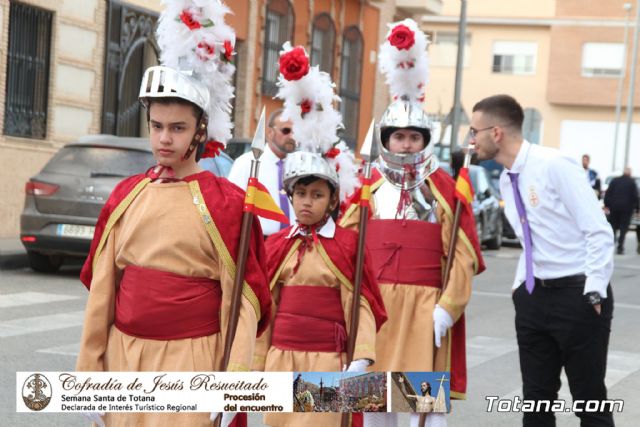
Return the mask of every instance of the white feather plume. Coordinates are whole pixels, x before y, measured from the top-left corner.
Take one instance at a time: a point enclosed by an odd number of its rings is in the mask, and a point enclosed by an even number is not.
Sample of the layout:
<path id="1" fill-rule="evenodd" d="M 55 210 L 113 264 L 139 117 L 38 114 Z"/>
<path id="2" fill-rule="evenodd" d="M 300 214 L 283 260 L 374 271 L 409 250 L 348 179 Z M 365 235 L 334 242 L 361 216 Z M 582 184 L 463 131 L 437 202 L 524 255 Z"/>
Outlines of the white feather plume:
<path id="1" fill-rule="evenodd" d="M 284 101 L 284 109 L 282 115 L 282 120 L 292 120 L 296 140 L 299 144 L 301 149 L 312 152 L 325 153 L 339 141 L 338 130 L 343 128 L 341 115 L 334 107 L 334 103 L 340 102 L 340 98 L 334 92 L 335 87 L 328 73 L 319 70 L 319 66 L 312 66 L 307 74 L 298 80 L 292 81 L 286 80 L 281 73 L 278 78 L 279 91 L 276 96 Z M 301 104 L 306 101 L 311 102 L 312 108 L 308 113 L 302 114 Z M 281 55 L 294 49 L 287 41 L 283 46 Z"/>
<path id="2" fill-rule="evenodd" d="M 359 184 L 357 177 L 357 167 L 353 153 L 349 149 L 345 142 L 340 140 L 339 131 L 344 128 L 341 114 L 336 110 L 335 105 L 342 100 L 335 93 L 335 86 L 329 74 L 319 70 L 318 66 L 309 67 L 308 73 L 298 80 L 288 81 L 281 73 L 278 78 L 279 90 L 276 97 L 284 101 L 282 120 L 291 120 L 295 138 L 298 144 L 298 149 L 321 154 L 330 166 L 335 169 L 338 175 L 340 194 L 340 200 L 345 200 L 347 196 L 351 195 Z M 311 102 L 311 110 L 304 114 L 301 108 L 301 104 L 307 101 Z M 282 55 L 294 49 L 288 41 L 283 46 Z M 340 152 L 335 156 L 335 148 Z M 333 149 L 333 154 L 327 155 Z"/>
<path id="3" fill-rule="evenodd" d="M 424 99 L 425 89 L 429 79 L 429 62 L 428 55 L 426 50 L 429 42 L 426 35 L 421 31 L 416 22 L 411 19 L 406 19 L 399 22 L 388 24 L 390 29 L 384 43 L 380 45 L 378 62 L 380 71 L 385 77 L 385 81 L 388 86 L 393 99 L 406 98 L 412 101 L 422 103 Z M 397 25 L 403 25 L 409 28 L 414 34 L 414 44 L 408 49 L 399 49 L 391 44 L 388 39 Z"/>
<path id="4" fill-rule="evenodd" d="M 208 112 L 208 138 L 225 144 L 231 138 L 233 125 L 231 121 L 231 100 L 234 95 L 232 80 L 235 67 L 224 59 L 226 41 L 234 48 L 236 39 L 234 30 L 224 22 L 225 15 L 232 11 L 219 0 L 161 0 L 165 7 L 161 15 L 157 30 L 157 39 L 161 52 L 161 64 L 182 71 L 193 71 L 193 77 L 205 85 L 210 93 L 211 100 Z M 184 12 L 200 24 L 199 28 L 191 29 L 179 18 Z"/>
<path id="5" fill-rule="evenodd" d="M 356 164 L 354 154 L 349 149 L 344 141 L 341 141 L 334 147 L 341 151 L 335 158 L 326 158 L 326 160 L 330 166 L 337 170 L 339 182 L 340 200 L 343 201 L 354 192 L 356 188 L 361 185 L 357 177 L 358 168 Z"/>

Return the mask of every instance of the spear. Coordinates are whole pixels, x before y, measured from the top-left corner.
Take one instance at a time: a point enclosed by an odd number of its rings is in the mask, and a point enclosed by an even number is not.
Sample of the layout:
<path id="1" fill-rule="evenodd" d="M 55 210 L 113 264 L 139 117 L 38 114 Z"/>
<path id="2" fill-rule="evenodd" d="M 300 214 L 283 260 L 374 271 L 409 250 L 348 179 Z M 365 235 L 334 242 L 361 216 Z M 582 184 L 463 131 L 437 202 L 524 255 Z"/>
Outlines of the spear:
<path id="1" fill-rule="evenodd" d="M 447 286 L 453 261 L 455 254 L 455 249 L 457 242 L 459 225 L 463 204 L 460 198 L 456 198 L 456 206 L 454 218 L 448 251 L 447 261 L 445 267 L 442 289 L 443 293 Z M 460 171 L 469 168 L 473 146 L 469 145 L 466 150 L 463 165 Z"/>
<path id="2" fill-rule="evenodd" d="M 243 213 L 237 261 L 236 274 L 234 278 L 234 283 L 229 316 L 229 321 L 226 333 L 224 352 L 220 371 L 226 371 L 229 362 L 232 346 L 235 336 L 238 324 L 245 270 L 251 236 L 253 217 L 253 213 L 245 210 Z M 252 143 L 251 147 L 254 157 L 251 162 L 250 178 L 257 178 L 260 162 L 260 158 L 264 150 L 265 142 L 265 110 L 264 106 L 261 115 Z M 220 418 L 219 416 L 216 421 L 216 426 L 219 426 Z"/>
<path id="3" fill-rule="evenodd" d="M 442 291 L 441 295 L 443 294 L 447 286 L 449 280 L 451 268 L 452 268 L 458 236 L 458 232 L 463 205 L 463 204 L 460 198 L 456 197 L 456 203 L 454 217 L 450 239 L 447 258 L 442 285 Z M 460 171 L 464 169 L 468 169 L 470 164 L 472 151 L 474 146 L 470 144 L 467 148 L 465 154 L 463 165 Z M 425 427 L 426 419 L 426 414 L 420 414 L 419 425 L 421 427 Z"/>
<path id="4" fill-rule="evenodd" d="M 349 366 L 353 359 L 359 321 L 361 289 L 363 273 L 365 250 L 365 241 L 369 210 L 369 206 L 371 171 L 371 163 L 378 157 L 377 147 L 373 140 L 374 132 L 374 121 L 372 120 L 364 141 L 363 145 L 360 151 L 360 155 L 364 162 L 364 182 L 361 190 L 359 228 L 358 243 L 356 256 L 353 298 L 351 306 L 351 319 L 348 336 L 347 349 L 347 355 L 345 368 Z M 349 422 L 349 413 L 343 413 L 341 423 L 342 427 L 347 427 Z"/>

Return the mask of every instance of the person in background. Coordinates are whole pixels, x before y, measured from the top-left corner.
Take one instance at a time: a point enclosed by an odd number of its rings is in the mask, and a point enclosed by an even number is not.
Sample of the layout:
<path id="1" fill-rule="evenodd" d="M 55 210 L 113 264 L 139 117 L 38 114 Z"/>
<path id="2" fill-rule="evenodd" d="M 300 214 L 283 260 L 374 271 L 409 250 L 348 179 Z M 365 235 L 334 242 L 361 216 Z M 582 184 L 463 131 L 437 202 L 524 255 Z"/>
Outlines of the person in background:
<path id="1" fill-rule="evenodd" d="M 599 199 L 601 198 L 601 181 L 599 177 L 597 172 L 593 169 L 589 168 L 590 162 L 590 157 L 587 153 L 582 156 L 582 166 L 585 171 L 587 179 L 589 184 L 596 194 Z"/>
<path id="2" fill-rule="evenodd" d="M 258 179 L 268 190 L 272 197 L 292 223 L 295 219 L 293 208 L 284 190 L 283 185 L 284 162 L 287 155 L 295 150 L 296 142 L 294 138 L 292 121 L 281 120 L 283 109 L 278 109 L 269 115 L 266 132 L 267 145 L 260 159 L 260 166 L 258 172 Z M 246 191 L 253 155 L 250 151 L 237 158 L 232 167 L 227 178 L 233 183 Z M 268 219 L 260 218 L 263 234 L 267 237 L 287 227 L 287 225 Z"/>
<path id="3" fill-rule="evenodd" d="M 604 201 L 605 209 L 609 216 L 609 221 L 613 229 L 614 239 L 617 237 L 617 254 L 624 254 L 624 247 L 625 237 L 628 230 L 633 212 L 639 210 L 638 191 L 635 181 L 631 175 L 631 168 L 626 167 L 622 175 L 613 179 L 606 190 Z"/>

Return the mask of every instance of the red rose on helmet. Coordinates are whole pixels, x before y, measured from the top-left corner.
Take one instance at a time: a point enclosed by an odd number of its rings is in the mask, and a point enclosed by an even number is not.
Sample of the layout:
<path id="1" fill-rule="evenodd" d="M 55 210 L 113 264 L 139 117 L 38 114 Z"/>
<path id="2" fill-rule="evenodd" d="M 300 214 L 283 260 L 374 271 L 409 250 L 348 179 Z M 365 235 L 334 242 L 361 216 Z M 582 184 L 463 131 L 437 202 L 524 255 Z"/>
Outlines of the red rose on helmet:
<path id="1" fill-rule="evenodd" d="M 337 157 L 341 152 L 340 149 L 336 148 L 337 147 L 332 147 L 330 150 L 329 149 L 325 155 L 325 157 L 333 159 Z"/>
<path id="2" fill-rule="evenodd" d="M 390 44 L 400 50 L 408 50 L 414 45 L 415 41 L 415 37 L 414 33 L 411 29 L 404 25 L 401 24 L 394 27 L 391 33 L 388 38 Z"/>
<path id="3" fill-rule="evenodd" d="M 306 99 L 300 103 L 300 107 L 303 114 L 309 113 L 311 111 L 312 107 L 312 103 L 310 100 Z"/>
<path id="4" fill-rule="evenodd" d="M 213 140 L 209 140 L 205 145 L 201 158 L 213 158 L 219 155 L 222 150 L 226 147 L 220 142 Z"/>
<path id="5" fill-rule="evenodd" d="M 285 53 L 280 56 L 279 66 L 280 72 L 286 80 L 293 81 L 298 80 L 305 76 L 308 72 L 310 67 L 308 59 L 303 48 L 301 47 L 296 47 L 290 51 Z"/>
<path id="6" fill-rule="evenodd" d="M 214 57 L 215 51 L 215 47 L 205 42 L 200 42 L 195 50 L 196 54 L 202 61 L 206 61 Z"/>
<path id="7" fill-rule="evenodd" d="M 180 15 L 179 17 L 182 22 L 191 30 L 193 30 L 201 28 L 202 26 L 193 16 L 188 10 L 184 10 Z"/>
<path id="8" fill-rule="evenodd" d="M 224 57 L 227 62 L 230 62 L 232 58 L 233 51 L 233 47 L 230 41 L 225 39 L 224 44 Z"/>

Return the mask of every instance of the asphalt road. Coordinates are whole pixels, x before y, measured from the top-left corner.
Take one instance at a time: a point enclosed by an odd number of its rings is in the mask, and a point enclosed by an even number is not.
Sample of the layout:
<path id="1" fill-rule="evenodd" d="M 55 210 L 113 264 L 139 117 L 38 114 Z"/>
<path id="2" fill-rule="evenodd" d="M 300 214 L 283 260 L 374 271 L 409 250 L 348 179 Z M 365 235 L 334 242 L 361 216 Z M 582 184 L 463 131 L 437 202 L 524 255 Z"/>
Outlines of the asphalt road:
<path id="1" fill-rule="evenodd" d="M 0 363 L 1 367 L 0 388 L 0 426 L 81 426 L 88 425 L 80 415 L 16 413 L 15 388 L 15 371 L 60 371 L 73 369 L 79 345 L 84 308 L 87 292 L 77 279 L 79 268 L 71 266 L 56 274 L 48 275 L 37 274 L 26 269 L 0 271 Z M 503 247 L 500 251 L 485 251 L 488 270 L 475 279 L 473 296 L 467 311 L 468 391 L 466 401 L 454 401 L 452 412 L 448 417 L 450 426 L 473 426 L 477 425 L 506 426 L 521 425 L 520 414 L 510 413 L 487 412 L 487 395 L 509 398 L 522 395 L 510 286 L 520 249 Z M 640 255 L 635 254 L 635 242 L 630 237 L 627 243 L 627 255 L 615 256 L 615 271 L 612 281 L 616 302 L 609 353 L 607 381 L 610 399 L 625 399 L 624 412 L 615 415 L 617 426 L 635 426 L 640 418 L 640 407 L 637 396 L 640 389 L 640 342 L 637 331 L 637 324 L 640 314 Z M 558 418 L 558 426 L 578 426 L 577 417 L 562 413 Z M 250 415 L 250 426 L 262 426 L 260 414 Z M 560 396 L 571 399 L 564 378 Z M 399 425 L 408 425 L 404 415 Z"/>

